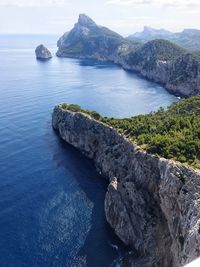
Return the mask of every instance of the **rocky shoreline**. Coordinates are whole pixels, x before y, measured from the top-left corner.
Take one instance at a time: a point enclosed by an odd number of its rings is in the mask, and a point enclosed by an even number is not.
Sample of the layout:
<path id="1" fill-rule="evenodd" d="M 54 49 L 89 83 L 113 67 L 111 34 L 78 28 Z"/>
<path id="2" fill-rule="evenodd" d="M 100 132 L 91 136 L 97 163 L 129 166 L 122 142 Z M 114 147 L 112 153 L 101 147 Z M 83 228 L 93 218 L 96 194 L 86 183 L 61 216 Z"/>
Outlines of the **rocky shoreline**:
<path id="1" fill-rule="evenodd" d="M 110 181 L 105 199 L 105 211 L 107 220 L 119 238 L 135 252 L 136 250 L 138 254 L 138 260 L 133 262 L 133 252 L 122 260 L 122 266 L 139 267 L 151 267 L 155 266 L 160 267 L 180 267 L 200 256 L 200 172 L 194 170 L 172 161 L 156 157 L 140 150 L 137 146 L 121 135 L 114 129 L 82 113 L 75 113 L 61 108 L 61 106 L 56 106 L 53 112 L 52 119 L 53 128 L 58 132 L 61 138 L 81 151 L 84 155 L 93 160 L 98 171 Z"/>

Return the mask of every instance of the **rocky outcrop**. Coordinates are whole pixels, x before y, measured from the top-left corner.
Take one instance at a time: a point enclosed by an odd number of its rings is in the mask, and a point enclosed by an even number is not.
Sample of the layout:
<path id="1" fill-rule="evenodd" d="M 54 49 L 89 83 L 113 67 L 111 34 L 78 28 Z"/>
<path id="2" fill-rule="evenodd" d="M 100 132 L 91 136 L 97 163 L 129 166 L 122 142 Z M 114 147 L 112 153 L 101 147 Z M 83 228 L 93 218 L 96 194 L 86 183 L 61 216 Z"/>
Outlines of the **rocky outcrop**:
<path id="1" fill-rule="evenodd" d="M 93 160 L 98 171 L 110 181 L 105 200 L 105 211 L 107 220 L 121 240 L 130 247 L 132 252 L 122 259 L 121 266 L 160 267 L 180 267 L 196 258 L 200 255 L 200 173 L 175 162 L 156 157 L 146 153 L 123 136 L 119 134 L 116 130 L 91 118 L 87 115 L 64 110 L 60 106 L 56 106 L 53 113 L 52 120 L 53 128 L 58 131 L 61 138 L 78 149 L 88 157 Z M 134 259 L 137 251 L 138 258 Z"/>
<path id="2" fill-rule="evenodd" d="M 105 61 L 110 61 L 120 65 L 125 69 L 138 72 L 143 77 L 164 85 L 167 90 L 173 94 L 186 97 L 200 93 L 200 57 L 193 55 L 180 47 L 166 40 L 157 40 L 151 41 L 143 45 L 131 42 L 114 32 L 104 27 L 97 25 L 94 21 L 84 14 L 81 14 L 78 21 L 70 32 L 62 36 L 58 41 L 58 47 L 57 56 L 62 57 L 89 58 Z"/>
<path id="3" fill-rule="evenodd" d="M 93 20 L 84 14 L 80 14 L 78 21 L 74 26 L 74 28 L 67 34 L 65 34 L 59 39 L 57 44 L 58 46 L 57 56 L 62 57 L 90 58 L 101 60 L 108 60 L 113 61 L 120 55 L 135 47 L 132 43 L 128 41 L 118 34 L 108 29 L 108 28 L 97 25 Z"/>
<path id="4" fill-rule="evenodd" d="M 52 58 L 52 54 L 51 53 L 45 46 L 41 44 L 41 45 L 38 46 L 35 50 L 36 58 L 39 59 L 44 60 Z"/>

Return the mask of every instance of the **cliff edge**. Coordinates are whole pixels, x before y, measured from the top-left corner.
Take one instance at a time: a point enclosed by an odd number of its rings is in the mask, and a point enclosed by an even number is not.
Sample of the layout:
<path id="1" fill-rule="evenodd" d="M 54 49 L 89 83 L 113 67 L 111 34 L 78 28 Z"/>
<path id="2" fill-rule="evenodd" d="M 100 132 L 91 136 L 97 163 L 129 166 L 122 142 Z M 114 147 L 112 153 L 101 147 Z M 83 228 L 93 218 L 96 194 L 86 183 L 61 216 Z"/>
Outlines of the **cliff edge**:
<path id="1" fill-rule="evenodd" d="M 58 131 L 61 138 L 81 151 L 84 155 L 93 160 L 97 170 L 110 180 L 107 193 L 105 199 L 105 211 L 107 220 L 114 230 L 117 235 L 126 245 L 130 246 L 132 252 L 122 259 L 121 266 L 164 267 L 178 267 L 183 266 L 200 256 L 200 172 L 194 170 L 172 161 L 156 157 L 140 150 L 137 146 L 121 135 L 113 128 L 93 119 L 87 114 L 65 110 L 60 106 L 56 106 L 53 112 L 52 119 L 53 128 Z M 133 261 L 137 250 L 138 259 Z"/>

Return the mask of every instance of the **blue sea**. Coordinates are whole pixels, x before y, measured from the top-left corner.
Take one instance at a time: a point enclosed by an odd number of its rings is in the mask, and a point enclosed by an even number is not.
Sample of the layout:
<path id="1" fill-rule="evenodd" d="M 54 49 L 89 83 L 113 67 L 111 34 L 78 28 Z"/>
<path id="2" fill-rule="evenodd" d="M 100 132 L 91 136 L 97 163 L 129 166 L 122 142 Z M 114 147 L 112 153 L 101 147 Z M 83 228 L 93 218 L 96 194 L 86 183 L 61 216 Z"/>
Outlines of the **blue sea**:
<path id="1" fill-rule="evenodd" d="M 62 141 L 52 129 L 51 124 L 51 114 L 55 105 L 62 102 L 79 104 L 84 108 L 95 110 L 106 116 L 119 117 L 131 116 L 156 110 L 161 106 L 166 107 L 177 99 L 160 86 L 144 80 L 135 74 L 125 71 L 116 65 L 89 60 L 83 60 L 60 58 L 54 56 L 51 60 L 44 62 L 36 60 L 34 52 L 36 46 L 42 43 L 48 47 L 55 56 L 57 36 L 31 35 L 0 35 L 0 267 L 102 267 L 115 266 L 119 255 L 121 243 L 115 236 L 106 222 L 104 212 L 104 198 L 107 185 L 107 181 L 97 173 L 91 161 L 85 158 L 76 150 Z"/>

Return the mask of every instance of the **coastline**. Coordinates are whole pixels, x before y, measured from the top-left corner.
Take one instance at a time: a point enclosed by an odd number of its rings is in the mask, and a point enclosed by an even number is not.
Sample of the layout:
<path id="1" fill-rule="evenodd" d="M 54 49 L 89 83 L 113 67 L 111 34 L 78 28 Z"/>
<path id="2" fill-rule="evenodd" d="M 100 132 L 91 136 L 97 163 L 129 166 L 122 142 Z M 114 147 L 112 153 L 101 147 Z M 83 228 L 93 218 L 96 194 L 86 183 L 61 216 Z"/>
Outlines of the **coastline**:
<path id="1" fill-rule="evenodd" d="M 177 97 L 184 98 L 186 98 L 196 94 L 198 94 L 198 92 L 194 94 L 185 91 L 185 87 L 190 89 L 190 85 L 186 86 L 185 84 L 180 86 L 180 88 L 173 87 L 169 82 L 169 84 L 159 79 L 159 75 L 156 76 L 158 77 L 153 77 L 152 73 L 146 73 L 141 69 L 132 66 L 127 64 L 124 59 L 124 58 L 119 56 L 115 57 L 116 56 L 111 56 L 111 58 L 103 58 L 99 55 L 89 56 L 73 55 L 65 53 L 59 52 L 59 49 L 56 53 L 56 56 L 62 58 L 71 58 L 83 60 L 83 59 L 90 60 L 95 60 L 101 62 L 105 62 L 114 64 L 120 66 L 123 70 L 128 71 L 135 74 L 139 77 L 147 81 L 153 82 L 161 86 L 169 93 Z M 162 63 L 160 66 L 162 71 L 163 68 Z"/>

